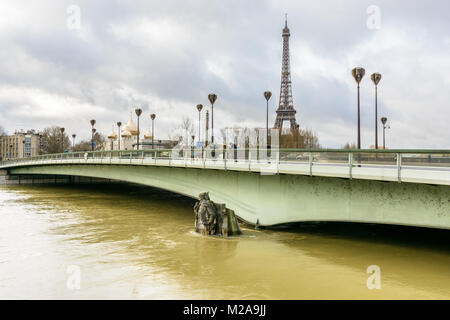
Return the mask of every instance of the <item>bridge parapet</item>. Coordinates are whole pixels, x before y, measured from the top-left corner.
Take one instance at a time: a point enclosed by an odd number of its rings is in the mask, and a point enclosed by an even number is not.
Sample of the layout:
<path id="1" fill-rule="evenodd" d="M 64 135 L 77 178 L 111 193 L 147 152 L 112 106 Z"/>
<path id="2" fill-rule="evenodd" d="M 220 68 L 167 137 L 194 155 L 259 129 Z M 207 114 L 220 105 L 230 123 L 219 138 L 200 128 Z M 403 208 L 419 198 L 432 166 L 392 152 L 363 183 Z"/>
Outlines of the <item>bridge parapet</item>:
<path id="1" fill-rule="evenodd" d="M 80 152 L 44 155 L 5 161 L 0 162 L 0 170 L 25 166 L 69 164 L 136 165 L 195 168 L 219 170 L 244 171 L 255 172 L 265 175 L 285 174 L 333 177 L 352 179 L 359 179 L 446 185 L 450 185 L 450 150 L 355 150 L 321 149 L 228 149 L 224 148 L 206 149 L 185 148 L 178 149 L 133 150 Z"/>

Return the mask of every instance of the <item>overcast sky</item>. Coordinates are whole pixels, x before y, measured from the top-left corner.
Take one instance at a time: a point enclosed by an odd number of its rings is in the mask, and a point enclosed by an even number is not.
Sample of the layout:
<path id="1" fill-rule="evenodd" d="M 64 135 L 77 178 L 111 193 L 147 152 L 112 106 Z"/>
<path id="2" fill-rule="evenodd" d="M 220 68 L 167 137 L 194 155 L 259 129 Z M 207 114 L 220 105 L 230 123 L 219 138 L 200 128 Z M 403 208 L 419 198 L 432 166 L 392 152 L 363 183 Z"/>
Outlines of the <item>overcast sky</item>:
<path id="1" fill-rule="evenodd" d="M 379 117 L 388 116 L 391 129 L 387 131 L 387 145 L 392 148 L 450 148 L 450 6 L 449 0 L 391 1 L 334 0 L 306 1 L 219 0 L 189 1 L 64 0 L 16 1 L 0 0 L 0 124 L 10 133 L 17 129 L 42 129 L 50 125 L 64 126 L 67 132 L 86 139 L 90 134 L 89 119 L 96 119 L 98 131 L 108 134 L 116 121 L 127 122 L 130 111 L 139 105 L 144 111 L 141 123 L 145 131 L 150 125 L 149 113 L 156 113 L 155 128 L 157 138 L 164 138 L 183 116 L 190 117 L 197 124 L 198 114 L 195 107 L 199 102 L 209 107 L 207 95 L 213 92 L 219 96 L 214 109 L 215 128 L 230 126 L 265 127 L 265 108 L 264 91 L 272 90 L 269 124 L 273 124 L 279 96 L 282 44 L 281 31 L 284 25 L 284 13 L 288 12 L 288 25 L 291 31 L 291 61 L 293 98 L 300 127 L 316 130 L 323 147 L 338 147 L 356 140 L 356 84 L 351 75 L 352 68 L 358 66 L 366 68 L 366 75 L 361 84 L 362 148 L 374 144 L 374 87 L 369 75 L 378 71 L 383 77 L 379 86 Z M 76 11 L 71 5 L 80 8 L 79 29 Z"/>

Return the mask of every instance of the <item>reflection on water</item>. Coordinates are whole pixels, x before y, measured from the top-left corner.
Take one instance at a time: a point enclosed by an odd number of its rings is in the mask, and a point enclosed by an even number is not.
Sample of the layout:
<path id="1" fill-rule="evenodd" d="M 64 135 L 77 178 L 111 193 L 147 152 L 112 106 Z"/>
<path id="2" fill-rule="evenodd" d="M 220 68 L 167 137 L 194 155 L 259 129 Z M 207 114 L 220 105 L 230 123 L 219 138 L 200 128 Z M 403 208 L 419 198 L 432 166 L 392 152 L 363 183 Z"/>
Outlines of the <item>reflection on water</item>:
<path id="1" fill-rule="evenodd" d="M 354 298 L 359 299 L 446 299 L 450 298 L 450 250 L 449 231 L 352 224 L 298 224 L 278 227 L 270 230 L 255 230 L 243 227 L 244 236 L 227 239 L 199 236 L 193 232 L 193 206 L 194 200 L 155 189 L 127 185 L 97 186 L 17 186 L 0 188 L 0 298 L 54 298 L 75 299 L 79 298 L 134 299 L 342 299 Z M 369 275 L 365 272 L 369 265 L 378 265 L 381 269 L 381 290 L 369 290 L 365 284 Z M 68 266 L 79 266 L 81 273 L 81 289 L 68 290 Z"/>

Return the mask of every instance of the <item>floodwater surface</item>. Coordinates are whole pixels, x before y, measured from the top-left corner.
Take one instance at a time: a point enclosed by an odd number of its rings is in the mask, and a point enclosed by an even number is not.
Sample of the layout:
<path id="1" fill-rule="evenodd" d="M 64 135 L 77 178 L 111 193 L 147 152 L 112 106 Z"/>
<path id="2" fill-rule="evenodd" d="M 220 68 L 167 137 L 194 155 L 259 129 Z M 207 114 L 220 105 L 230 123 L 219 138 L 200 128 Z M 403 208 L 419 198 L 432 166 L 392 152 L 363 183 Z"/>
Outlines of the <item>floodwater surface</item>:
<path id="1" fill-rule="evenodd" d="M 200 236 L 193 232 L 193 205 L 195 200 L 163 191 L 145 187 L 118 184 L 114 185 L 64 186 L 0 186 L 0 299 L 450 299 L 450 231 L 374 225 L 327 223 L 296 224 L 270 229 L 255 230 L 249 226 L 243 226 L 243 235 L 226 239 Z M 379 283 L 366 271 L 370 265 L 379 270 Z M 378 283 L 380 288 L 368 289 Z"/>

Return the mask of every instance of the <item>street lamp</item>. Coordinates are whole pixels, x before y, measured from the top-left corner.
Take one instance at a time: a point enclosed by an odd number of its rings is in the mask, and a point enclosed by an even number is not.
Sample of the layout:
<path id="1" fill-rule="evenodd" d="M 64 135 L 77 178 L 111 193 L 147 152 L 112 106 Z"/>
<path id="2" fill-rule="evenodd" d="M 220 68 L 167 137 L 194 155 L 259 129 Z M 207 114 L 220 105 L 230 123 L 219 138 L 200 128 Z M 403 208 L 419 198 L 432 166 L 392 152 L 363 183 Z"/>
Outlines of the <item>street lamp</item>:
<path id="1" fill-rule="evenodd" d="M 94 128 L 92 128 L 92 151 L 94 151 L 94 138 L 96 131 L 96 129 Z"/>
<path id="2" fill-rule="evenodd" d="M 119 152 L 121 150 L 120 147 L 121 133 L 120 128 L 122 124 L 121 122 L 117 122 L 118 130 L 118 148 Z"/>
<path id="3" fill-rule="evenodd" d="M 217 99 L 217 95 L 215 94 L 209 94 L 208 97 L 209 102 L 210 100 L 211 106 L 211 128 L 212 132 L 211 143 L 214 144 L 214 125 L 213 110 L 213 106 L 215 102 Z"/>
<path id="4" fill-rule="evenodd" d="M 388 122 L 387 121 L 387 117 L 383 117 L 382 116 L 381 121 L 383 125 L 383 150 L 387 149 L 386 148 L 385 141 L 385 130 L 390 128 L 390 126 L 385 124 Z"/>
<path id="5" fill-rule="evenodd" d="M 267 150 L 269 145 L 269 140 L 268 123 L 268 102 L 272 95 L 273 94 L 269 91 L 265 91 L 267 92 L 264 92 L 264 96 L 266 100 L 266 138 Z"/>
<path id="6" fill-rule="evenodd" d="M 156 116 L 155 114 L 151 114 L 150 116 L 152 121 L 152 149 L 154 149 L 154 121 Z"/>
<path id="7" fill-rule="evenodd" d="M 358 131 L 357 135 L 358 143 L 358 149 L 361 149 L 361 145 L 360 128 L 360 83 L 365 74 L 365 69 L 363 68 L 357 67 L 352 70 L 352 75 L 357 83 L 357 92 L 358 109 L 357 113 L 358 119 Z"/>
<path id="8" fill-rule="evenodd" d="M 74 152 L 75 141 L 76 135 L 77 134 L 72 134 L 73 141 L 72 152 Z"/>
<path id="9" fill-rule="evenodd" d="M 138 126 L 137 141 L 137 150 L 139 150 L 139 138 L 140 134 L 139 125 L 139 119 L 141 118 L 139 118 L 142 113 L 142 109 L 138 108 L 134 110 L 136 111 L 135 112 L 138 118 L 138 123 L 137 128 Z"/>
<path id="10" fill-rule="evenodd" d="M 63 126 L 61 129 L 60 127 L 61 135 L 61 148 L 63 154 L 64 152 L 64 133 L 65 129 Z"/>
<path id="11" fill-rule="evenodd" d="M 375 85 L 375 149 L 378 149 L 378 127 L 377 108 L 377 87 L 382 77 L 381 74 L 377 73 L 373 73 L 371 76 L 371 78 Z"/>
<path id="12" fill-rule="evenodd" d="M 201 141 L 201 112 L 203 108 L 203 105 L 201 104 L 199 104 L 196 106 L 199 113 L 199 126 L 198 137 L 198 141 Z"/>
<path id="13" fill-rule="evenodd" d="M 92 131 L 91 144 L 91 150 L 94 151 L 94 135 L 95 131 L 94 126 L 96 124 L 96 120 L 90 120 L 90 123 L 92 127 Z"/>

